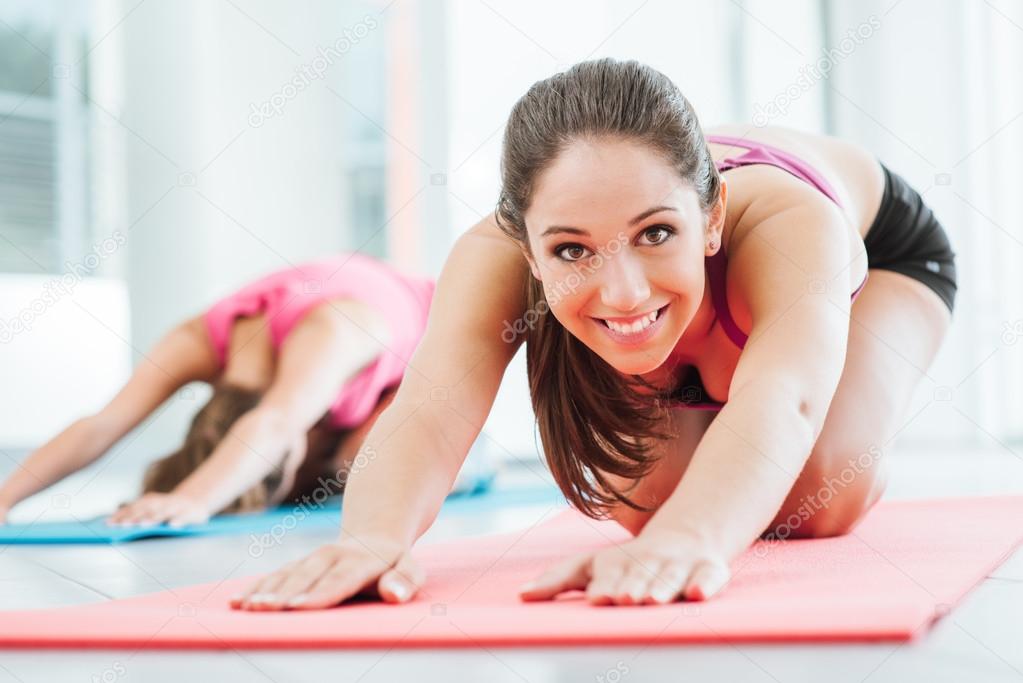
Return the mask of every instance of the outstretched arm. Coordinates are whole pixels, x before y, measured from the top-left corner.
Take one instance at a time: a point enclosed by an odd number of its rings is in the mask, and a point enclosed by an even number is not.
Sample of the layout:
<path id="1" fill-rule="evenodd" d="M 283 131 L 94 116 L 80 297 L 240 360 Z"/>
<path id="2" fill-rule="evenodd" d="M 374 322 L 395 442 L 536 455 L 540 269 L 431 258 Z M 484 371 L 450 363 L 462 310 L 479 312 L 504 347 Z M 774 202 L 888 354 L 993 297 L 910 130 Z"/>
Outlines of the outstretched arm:
<path id="1" fill-rule="evenodd" d="M 664 603 L 678 598 L 705 599 L 720 590 L 729 579 L 729 564 L 769 526 L 810 455 L 838 385 L 845 359 L 849 326 L 848 231 L 836 209 L 811 195 L 798 207 L 773 212 L 731 249 L 731 275 L 751 313 L 751 333 L 732 378 L 727 402 L 705 432 L 678 484 L 634 539 L 615 548 L 566 561 L 523 590 L 525 599 L 548 599 L 566 590 L 583 588 L 592 602 L 599 604 Z M 814 278 L 841 283 L 823 290 L 810 286 Z"/>
<path id="2" fill-rule="evenodd" d="M 176 327 L 166 334 L 141 361 L 124 387 L 97 413 L 77 420 L 28 456 L 0 488 L 0 522 L 4 521 L 8 510 L 22 500 L 46 488 L 95 461 L 182 386 L 192 381 L 210 381 L 217 371 L 216 362 L 201 320 L 196 317 Z"/>
<path id="3" fill-rule="evenodd" d="M 685 531 L 715 543 L 730 560 L 741 552 L 770 524 L 806 462 L 821 431 L 844 366 L 848 340 L 850 308 L 847 229 L 834 207 L 806 205 L 779 212 L 757 225 L 734 250 L 734 262 L 743 274 L 736 279 L 744 302 L 748 302 L 752 322 L 751 335 L 739 359 L 729 390 L 729 399 L 700 442 L 680 483 L 643 530 L 671 529 Z M 822 289 L 814 286 L 813 280 L 840 283 Z"/>
<path id="4" fill-rule="evenodd" d="M 431 526 L 490 410 L 505 370 L 522 339 L 504 339 L 501 333 L 524 314 L 527 265 L 518 247 L 487 218 L 457 240 L 438 280 L 425 335 L 418 346 L 391 405 L 383 411 L 368 434 L 346 485 L 340 540 L 259 581 L 232 601 L 232 606 L 247 609 L 321 608 L 337 604 L 368 588 L 389 601 L 405 601 L 413 596 L 425 578 L 408 553 L 416 539 Z"/>

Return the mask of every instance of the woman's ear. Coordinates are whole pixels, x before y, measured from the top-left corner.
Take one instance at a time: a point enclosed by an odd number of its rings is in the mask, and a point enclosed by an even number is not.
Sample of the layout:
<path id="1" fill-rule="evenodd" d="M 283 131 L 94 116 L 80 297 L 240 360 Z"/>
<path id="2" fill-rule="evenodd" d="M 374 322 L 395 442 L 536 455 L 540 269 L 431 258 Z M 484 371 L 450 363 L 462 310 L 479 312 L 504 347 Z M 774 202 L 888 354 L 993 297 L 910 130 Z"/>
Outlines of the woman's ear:
<path id="1" fill-rule="evenodd" d="M 519 246 L 522 253 L 528 264 L 533 277 L 538 281 L 542 282 L 542 278 L 540 274 L 539 268 L 530 252 L 529 247 L 521 243 L 520 242 Z"/>
<path id="2" fill-rule="evenodd" d="M 714 255 L 723 245 L 722 234 L 724 226 L 727 206 L 727 183 L 722 176 L 720 182 L 720 190 L 718 199 L 709 212 L 706 232 L 707 234 L 707 246 L 708 256 Z"/>

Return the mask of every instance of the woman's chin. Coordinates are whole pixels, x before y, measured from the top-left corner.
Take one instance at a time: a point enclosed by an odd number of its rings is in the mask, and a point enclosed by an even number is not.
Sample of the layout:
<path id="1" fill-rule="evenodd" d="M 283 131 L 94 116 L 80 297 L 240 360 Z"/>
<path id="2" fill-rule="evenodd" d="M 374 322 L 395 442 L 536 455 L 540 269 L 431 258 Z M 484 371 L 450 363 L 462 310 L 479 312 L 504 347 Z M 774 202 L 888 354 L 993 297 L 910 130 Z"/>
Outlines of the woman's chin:
<path id="1" fill-rule="evenodd" d="M 657 370 L 667 359 L 670 351 L 660 348 L 651 348 L 652 345 L 643 345 L 632 347 L 620 346 L 603 337 L 583 336 L 570 329 L 570 334 L 583 344 L 612 368 L 624 375 L 642 375 Z M 608 348 L 616 346 L 619 348 Z"/>
<path id="2" fill-rule="evenodd" d="M 614 353 L 609 355 L 606 351 L 602 353 L 593 349 L 603 360 L 616 371 L 624 375 L 643 375 L 657 370 L 663 362 L 646 350 L 636 353 Z"/>

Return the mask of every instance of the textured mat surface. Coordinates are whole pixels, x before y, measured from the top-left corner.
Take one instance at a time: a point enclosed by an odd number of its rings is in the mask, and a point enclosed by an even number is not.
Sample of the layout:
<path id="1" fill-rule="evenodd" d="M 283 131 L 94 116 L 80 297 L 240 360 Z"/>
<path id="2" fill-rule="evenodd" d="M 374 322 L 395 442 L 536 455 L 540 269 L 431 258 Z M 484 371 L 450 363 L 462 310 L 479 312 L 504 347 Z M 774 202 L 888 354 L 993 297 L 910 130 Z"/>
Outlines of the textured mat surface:
<path id="1" fill-rule="evenodd" d="M 47 610 L 0 613 L 0 647 L 263 648 L 459 647 L 621 643 L 659 644 L 692 642 L 904 640 L 920 636 L 934 620 L 948 613 L 972 586 L 1003 562 L 1023 538 L 1023 496 L 880 502 L 852 533 L 841 537 L 756 544 L 733 564 L 733 579 L 723 592 L 707 602 L 635 607 L 590 606 L 577 591 L 545 603 L 520 603 L 516 588 L 564 556 L 627 540 L 628 533 L 613 522 L 594 522 L 569 509 L 553 510 L 544 522 L 521 532 L 456 540 L 416 548 L 415 553 L 428 572 L 428 582 L 414 601 L 400 606 L 364 601 L 328 610 L 252 613 L 229 610 L 227 598 L 251 582 L 250 577 L 92 605 Z"/>

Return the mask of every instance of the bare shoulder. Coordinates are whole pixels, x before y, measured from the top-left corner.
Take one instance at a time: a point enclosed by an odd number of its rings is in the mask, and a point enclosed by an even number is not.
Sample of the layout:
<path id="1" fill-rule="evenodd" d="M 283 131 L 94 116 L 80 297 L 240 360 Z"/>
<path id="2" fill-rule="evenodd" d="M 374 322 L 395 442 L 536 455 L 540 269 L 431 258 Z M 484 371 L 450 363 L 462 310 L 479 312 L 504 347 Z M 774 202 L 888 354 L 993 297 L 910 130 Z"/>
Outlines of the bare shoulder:
<path id="1" fill-rule="evenodd" d="M 491 213 L 459 237 L 452 249 L 439 279 L 434 305 L 441 307 L 437 315 L 461 319 L 463 324 L 475 326 L 480 332 L 500 338 L 505 322 L 513 322 L 526 312 L 526 289 L 530 275 L 527 262 L 518 244 L 498 227 L 495 218 Z"/>
<path id="2" fill-rule="evenodd" d="M 212 340 L 205 320 L 202 314 L 188 318 L 173 330 L 170 334 L 179 334 L 188 339 L 188 345 L 196 349 L 197 355 L 203 356 L 203 360 L 212 360 L 215 364 L 215 357 Z"/>
<path id="3" fill-rule="evenodd" d="M 808 278 L 827 275 L 829 286 L 846 288 L 850 295 L 866 274 L 867 262 L 863 243 L 840 209 L 814 188 L 794 177 L 783 173 L 772 173 L 750 167 L 750 172 L 761 172 L 763 176 L 757 179 L 758 197 L 751 201 L 723 247 L 728 257 L 726 296 L 734 321 L 745 334 L 750 335 L 753 323 L 750 293 L 781 287 L 782 276 L 805 283 Z"/>
<path id="4" fill-rule="evenodd" d="M 177 325 L 169 331 L 156 343 L 147 356 L 150 363 L 140 363 L 140 367 L 151 365 L 156 371 L 155 375 L 163 375 L 168 380 L 177 382 L 190 381 L 212 381 L 219 373 L 219 368 L 212 342 L 204 319 L 201 315 L 189 318 Z"/>
<path id="5" fill-rule="evenodd" d="M 507 367 L 523 340 L 521 336 L 508 335 L 506 330 L 524 318 L 529 271 L 527 263 L 516 242 L 499 230 L 491 214 L 457 238 L 449 253 L 436 284 L 425 333 L 410 364 L 425 371 L 407 374 L 399 389 L 399 396 L 428 397 L 436 384 L 447 387 L 450 400 L 460 414 L 478 424 L 485 420 Z"/>
<path id="6" fill-rule="evenodd" d="M 516 242 L 498 226 L 495 214 L 489 214 L 465 232 L 461 237 L 466 238 L 487 240 L 490 246 L 498 250 L 505 256 L 510 258 L 513 252 L 517 255 L 519 260 L 524 261 L 521 250 Z"/>
<path id="7" fill-rule="evenodd" d="M 209 343 L 209 334 L 203 315 L 198 315 L 188 318 L 179 324 L 175 330 L 185 332 L 193 336 L 197 341 Z"/>

